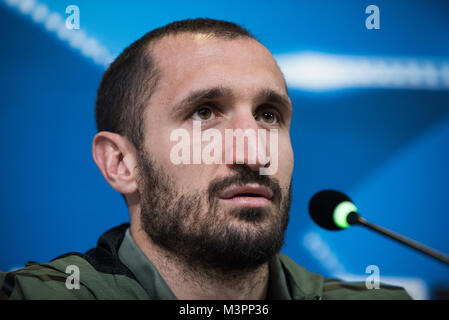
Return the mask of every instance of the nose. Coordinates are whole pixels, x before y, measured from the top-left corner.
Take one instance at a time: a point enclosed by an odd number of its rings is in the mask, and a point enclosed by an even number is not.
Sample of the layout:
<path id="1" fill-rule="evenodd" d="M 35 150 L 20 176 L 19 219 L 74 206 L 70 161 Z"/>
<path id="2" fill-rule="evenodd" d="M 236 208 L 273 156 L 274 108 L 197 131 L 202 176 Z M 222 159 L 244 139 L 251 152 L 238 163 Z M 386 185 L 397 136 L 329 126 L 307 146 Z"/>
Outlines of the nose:
<path id="1" fill-rule="evenodd" d="M 225 138 L 224 145 L 226 164 L 231 167 L 234 166 L 244 164 L 248 166 L 251 170 L 256 171 L 264 167 L 268 167 L 270 164 L 267 154 L 267 134 L 266 130 L 260 127 L 257 121 L 252 114 L 251 110 L 242 108 L 235 113 L 229 125 L 225 130 Z"/>

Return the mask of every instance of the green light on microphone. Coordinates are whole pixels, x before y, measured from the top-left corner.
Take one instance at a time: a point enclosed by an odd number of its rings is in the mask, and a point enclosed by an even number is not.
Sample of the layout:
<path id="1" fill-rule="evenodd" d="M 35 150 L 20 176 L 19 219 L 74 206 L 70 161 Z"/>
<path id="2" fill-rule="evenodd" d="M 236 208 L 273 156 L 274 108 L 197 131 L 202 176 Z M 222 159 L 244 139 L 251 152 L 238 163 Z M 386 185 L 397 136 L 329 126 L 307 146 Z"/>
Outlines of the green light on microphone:
<path id="1" fill-rule="evenodd" d="M 350 226 L 350 225 L 347 221 L 347 219 L 348 215 L 352 212 L 357 212 L 357 208 L 356 207 L 352 202 L 348 201 L 344 201 L 337 205 L 337 206 L 334 210 L 333 215 L 333 219 L 336 225 L 341 228 L 344 229 Z"/>

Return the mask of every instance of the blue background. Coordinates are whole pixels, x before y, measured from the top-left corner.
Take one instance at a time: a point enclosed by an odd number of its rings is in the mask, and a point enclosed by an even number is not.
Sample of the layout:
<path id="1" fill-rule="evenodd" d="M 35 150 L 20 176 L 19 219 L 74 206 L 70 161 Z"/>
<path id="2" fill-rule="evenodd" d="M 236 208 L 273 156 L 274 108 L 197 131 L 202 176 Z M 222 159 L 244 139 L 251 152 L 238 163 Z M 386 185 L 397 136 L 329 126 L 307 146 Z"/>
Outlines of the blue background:
<path id="1" fill-rule="evenodd" d="M 295 157 L 291 219 L 283 251 L 309 270 L 331 276 L 344 272 L 363 275 L 367 265 L 378 265 L 382 275 L 423 279 L 428 289 L 427 298 L 436 287 L 449 287 L 449 268 L 369 231 L 355 227 L 338 233 L 322 230 L 312 224 L 307 211 L 308 200 L 317 190 L 335 188 L 350 195 L 365 218 L 447 253 L 449 246 L 449 89 L 444 89 L 353 88 L 315 92 L 290 88 L 294 111 L 291 134 Z M 0 175 L 2 179 L 0 199 L 0 270 L 7 271 L 21 266 L 28 260 L 47 261 L 68 251 L 85 251 L 94 246 L 99 235 L 107 229 L 128 220 L 127 209 L 121 197 L 106 183 L 91 157 L 91 142 L 95 134 L 94 109 L 96 90 L 105 68 L 87 57 L 12 5 L 12 0 L 0 3 L 0 139 L 1 157 Z M 346 55 L 426 58 L 430 61 L 449 60 L 449 2 L 445 1 L 260 1 L 226 1 L 213 3 L 209 1 L 69 1 L 43 0 L 51 12 L 57 12 L 65 19 L 67 6 L 73 4 L 80 8 L 81 29 L 117 55 L 128 45 L 148 31 L 175 20 L 205 16 L 237 22 L 250 30 L 274 55 L 309 51 Z M 381 30 L 365 29 L 365 7 L 375 3 L 381 11 Z M 322 242 L 307 242 L 311 235 Z"/>

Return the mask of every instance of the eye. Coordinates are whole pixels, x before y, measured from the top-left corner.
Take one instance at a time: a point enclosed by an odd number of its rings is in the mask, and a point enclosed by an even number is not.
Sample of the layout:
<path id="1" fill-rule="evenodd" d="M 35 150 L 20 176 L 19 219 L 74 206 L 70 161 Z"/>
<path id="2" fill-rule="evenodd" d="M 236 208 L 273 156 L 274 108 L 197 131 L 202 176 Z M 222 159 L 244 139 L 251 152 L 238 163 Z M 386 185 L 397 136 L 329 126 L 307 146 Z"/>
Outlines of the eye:
<path id="1" fill-rule="evenodd" d="M 211 108 L 209 107 L 202 107 L 198 109 L 192 114 L 193 119 L 196 120 L 204 120 L 204 121 L 213 119 L 215 116 Z"/>
<path id="2" fill-rule="evenodd" d="M 264 122 L 270 124 L 275 124 L 279 122 L 279 117 L 277 113 L 272 111 L 262 111 L 257 115 L 256 120 Z"/>

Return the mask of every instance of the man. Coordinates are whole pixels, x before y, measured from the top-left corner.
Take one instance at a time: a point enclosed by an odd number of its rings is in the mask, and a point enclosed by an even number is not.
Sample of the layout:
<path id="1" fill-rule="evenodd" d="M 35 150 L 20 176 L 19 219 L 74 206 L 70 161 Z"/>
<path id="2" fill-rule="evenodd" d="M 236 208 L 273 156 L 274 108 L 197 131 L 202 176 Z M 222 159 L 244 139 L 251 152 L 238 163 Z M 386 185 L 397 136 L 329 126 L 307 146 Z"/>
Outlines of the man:
<path id="1" fill-rule="evenodd" d="M 93 157 L 104 177 L 113 188 L 122 194 L 129 208 L 130 222 L 108 231 L 99 238 L 98 246 L 85 254 L 69 253 L 48 263 L 28 263 L 24 269 L 0 275 L 2 298 L 17 299 L 375 299 L 409 299 L 407 293 L 401 288 L 384 286 L 379 290 L 367 290 L 363 284 L 350 284 L 311 273 L 280 253 L 289 216 L 293 155 L 289 135 L 292 107 L 283 76 L 270 52 L 247 31 L 233 23 L 208 19 L 196 19 L 176 22 L 150 32 L 127 48 L 111 65 L 105 73 L 99 88 L 96 105 L 97 134 L 93 142 Z M 259 138 L 257 148 L 248 135 L 243 153 L 234 143 L 235 136 L 231 135 L 231 144 L 225 138 L 237 130 L 267 134 L 269 138 Z M 197 137 L 207 133 L 215 133 L 215 141 Z M 193 150 L 193 154 L 182 155 L 179 162 L 179 151 Z M 201 156 L 212 155 L 213 161 L 201 161 Z M 176 139 L 184 134 L 194 139 L 180 141 Z M 212 153 L 203 152 L 207 146 Z"/>

